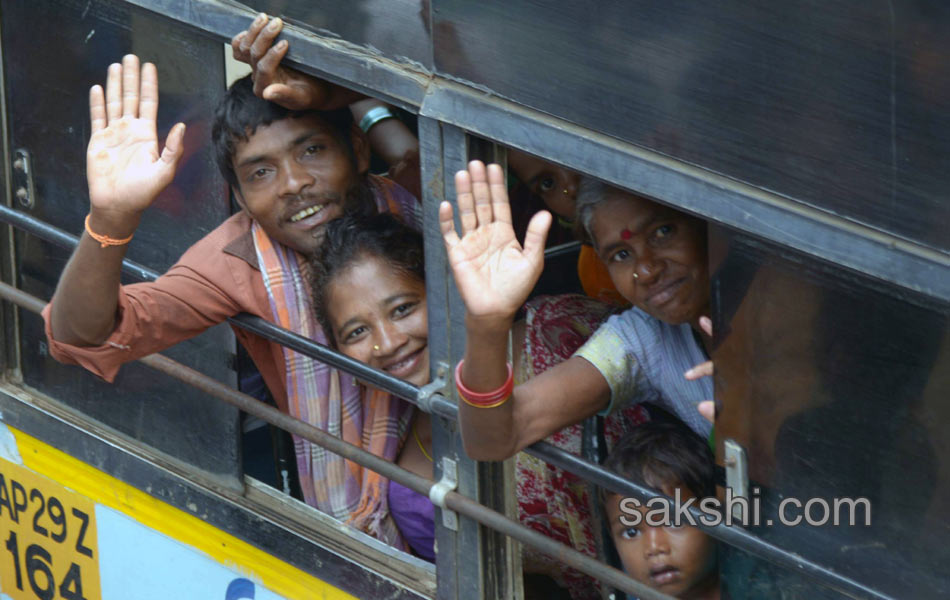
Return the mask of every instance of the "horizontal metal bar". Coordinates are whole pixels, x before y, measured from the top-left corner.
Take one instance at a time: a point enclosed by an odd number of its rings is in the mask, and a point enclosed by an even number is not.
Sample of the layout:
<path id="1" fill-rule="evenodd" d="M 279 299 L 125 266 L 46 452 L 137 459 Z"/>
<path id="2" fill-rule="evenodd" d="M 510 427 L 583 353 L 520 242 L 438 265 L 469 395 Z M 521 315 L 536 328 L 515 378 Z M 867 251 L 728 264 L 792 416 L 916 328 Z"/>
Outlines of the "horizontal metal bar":
<path id="1" fill-rule="evenodd" d="M 258 481 L 246 477 L 240 491 L 221 485 L 216 477 L 120 433 L 73 409 L 61 401 L 13 383 L 0 381 L 0 409 L 3 424 L 29 435 L 138 489 L 153 491 L 164 503 L 201 518 L 206 523 L 244 540 L 254 540 L 269 551 L 273 556 L 359 598 L 385 598 L 393 600 L 417 600 L 434 597 L 436 574 L 428 563 L 406 555 L 311 508 Z"/>
<path id="2" fill-rule="evenodd" d="M 138 359 L 141 363 L 228 403 L 247 413 L 356 463 L 427 497 L 435 482 L 420 476 L 312 425 L 288 415 L 269 405 L 213 379 L 187 366 L 159 354 L 154 354 Z M 536 549 L 546 555 L 615 587 L 648 600 L 674 600 L 670 597 L 647 587 L 624 573 L 541 534 L 456 492 L 448 492 L 445 498 L 447 507 Z M 0 297 L 36 313 L 41 312 L 45 304 L 42 300 L 0 281 Z"/>
<path id="3" fill-rule="evenodd" d="M 0 221 L 7 223 L 55 245 L 72 251 L 78 243 L 79 238 L 76 236 L 25 213 L 0 204 Z M 135 278 L 144 281 L 150 281 L 155 279 L 159 276 L 157 272 L 131 260 L 125 259 L 122 265 L 123 271 Z"/>
<path id="4" fill-rule="evenodd" d="M 305 337 L 256 316 L 244 313 L 230 319 L 231 323 L 271 341 L 279 343 L 300 353 L 352 374 L 363 381 L 415 404 L 419 391 L 418 387 L 406 381 L 374 368 Z"/>
<path id="5" fill-rule="evenodd" d="M 254 315 L 243 313 L 227 319 L 231 324 L 256 334 L 266 339 L 280 343 L 310 357 L 353 374 L 367 383 L 412 402 L 418 396 L 418 387 L 384 372 L 337 352 L 330 348 Z M 0 205 L 0 220 L 22 229 L 44 240 L 70 250 L 78 244 L 79 238 L 22 212 Z M 142 281 L 152 281 L 160 277 L 157 272 L 126 259 L 122 266 L 124 272 Z"/>
<path id="6" fill-rule="evenodd" d="M 950 255 L 781 196 L 600 133 L 594 132 L 566 121 L 457 83 L 437 78 L 430 83 L 420 115 L 457 126 L 475 134 L 536 155 L 752 235 L 769 240 L 872 277 L 945 301 L 950 301 Z"/>
<path id="7" fill-rule="evenodd" d="M 572 253 L 579 252 L 582 245 L 579 241 L 572 241 L 547 248 L 544 253 L 545 259 L 549 259 Z"/>
<path id="8" fill-rule="evenodd" d="M 30 311 L 38 314 L 42 312 L 45 304 L 42 300 L 8 284 L 0 282 L 0 297 Z"/>
<path id="9" fill-rule="evenodd" d="M 160 355 L 153 355 L 140 359 L 144 364 L 230 403 L 243 411 L 322 447 L 426 496 L 435 482 L 415 474 L 399 466 L 282 412 L 249 396 L 228 387 L 186 366 Z M 672 600 L 669 596 L 657 592 L 626 576 L 623 572 L 608 566 L 536 532 L 456 492 L 449 492 L 445 500 L 449 508 L 497 530 L 543 553 L 604 582 L 645 599 Z"/>
<path id="10" fill-rule="evenodd" d="M 418 405 L 419 387 L 393 377 L 253 315 L 244 314 L 232 319 L 232 323 L 278 343 L 283 343 L 306 355 L 351 373 L 363 380 Z M 802 573 L 816 582 L 856 598 L 872 598 L 885 600 L 889 597 L 815 563 L 767 542 L 745 530 L 720 524 L 714 527 L 702 527 L 712 536 L 739 549 L 783 567 Z M 625 480 L 598 465 L 566 452 L 545 442 L 538 442 L 524 451 L 567 471 L 586 479 L 598 486 L 623 495 L 632 496 L 644 501 L 660 495 L 649 489 Z M 74 247 L 78 238 L 16 211 L 0 206 L 0 220 L 19 226 L 24 223 L 39 237 L 55 243 L 54 238 L 67 247 Z M 452 421 L 457 420 L 458 409 L 456 404 L 436 393 L 429 401 L 433 413 Z M 22 299 L 24 293 L 4 284 L 0 284 L 0 296 Z M 697 518 L 702 514 L 695 512 Z"/>

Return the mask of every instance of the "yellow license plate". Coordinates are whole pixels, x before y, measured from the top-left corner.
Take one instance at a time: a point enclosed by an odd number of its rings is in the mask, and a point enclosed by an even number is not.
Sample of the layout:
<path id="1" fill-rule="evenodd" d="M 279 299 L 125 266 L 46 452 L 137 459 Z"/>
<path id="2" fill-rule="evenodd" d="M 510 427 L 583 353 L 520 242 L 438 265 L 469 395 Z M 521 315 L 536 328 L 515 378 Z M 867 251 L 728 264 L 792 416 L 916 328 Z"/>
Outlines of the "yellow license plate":
<path id="1" fill-rule="evenodd" d="M 0 590 L 14 599 L 67 600 L 101 600 L 95 506 L 93 502 L 55 482 L 0 458 Z"/>

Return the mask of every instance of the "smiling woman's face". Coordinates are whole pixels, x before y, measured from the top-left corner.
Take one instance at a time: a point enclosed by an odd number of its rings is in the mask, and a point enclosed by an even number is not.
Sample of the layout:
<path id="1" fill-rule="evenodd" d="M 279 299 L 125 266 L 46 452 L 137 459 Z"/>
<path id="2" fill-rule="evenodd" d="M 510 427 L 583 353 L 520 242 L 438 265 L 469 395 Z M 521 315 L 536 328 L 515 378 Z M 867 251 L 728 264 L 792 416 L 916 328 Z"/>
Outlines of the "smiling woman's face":
<path id="1" fill-rule="evenodd" d="M 425 283 L 414 275 L 395 268 L 383 258 L 364 254 L 333 277 L 326 294 L 326 314 L 334 338 L 340 352 L 417 385 L 423 385 L 429 381 L 429 360 Z"/>
<path id="2" fill-rule="evenodd" d="M 589 228 L 598 254 L 607 267 L 615 287 L 628 301 L 657 319 L 671 324 L 696 323 L 699 317 L 708 313 L 710 286 L 708 270 L 705 223 L 691 216 L 632 194 L 615 190 L 608 199 L 594 209 Z"/>

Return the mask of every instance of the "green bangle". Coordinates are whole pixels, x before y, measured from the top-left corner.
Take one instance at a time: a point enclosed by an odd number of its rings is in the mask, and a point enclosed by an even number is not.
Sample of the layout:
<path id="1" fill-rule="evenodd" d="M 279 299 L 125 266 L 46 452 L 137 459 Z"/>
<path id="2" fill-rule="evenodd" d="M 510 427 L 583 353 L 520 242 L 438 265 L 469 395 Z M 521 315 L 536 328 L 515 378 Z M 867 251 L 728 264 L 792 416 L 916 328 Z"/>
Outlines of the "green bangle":
<path id="1" fill-rule="evenodd" d="M 368 133 L 371 128 L 380 121 L 390 118 L 394 118 L 396 116 L 385 106 L 378 106 L 368 111 L 361 119 L 358 124 L 359 128 L 365 133 Z"/>

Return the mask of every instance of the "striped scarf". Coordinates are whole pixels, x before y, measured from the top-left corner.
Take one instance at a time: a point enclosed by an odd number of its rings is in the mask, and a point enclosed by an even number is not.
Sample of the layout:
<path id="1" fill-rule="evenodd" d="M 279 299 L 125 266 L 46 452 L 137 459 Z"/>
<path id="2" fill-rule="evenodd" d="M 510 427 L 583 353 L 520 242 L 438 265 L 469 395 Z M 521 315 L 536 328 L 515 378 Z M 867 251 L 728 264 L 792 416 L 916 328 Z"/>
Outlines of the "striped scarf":
<path id="1" fill-rule="evenodd" d="M 353 377 L 283 346 L 289 414 L 387 460 L 394 461 L 407 434 L 412 411 L 411 405 L 382 391 L 359 384 Z M 389 513 L 387 499 L 388 479 L 294 435 L 294 444 L 303 495 L 308 504 L 388 544 L 404 549 L 406 545 Z M 281 326 L 322 344 L 326 344 L 325 336 L 314 314 L 306 259 L 296 252 L 272 241 L 255 220 L 252 231 L 258 262 L 270 303 L 274 322 Z M 370 175 L 378 210 L 395 212 L 414 225 L 416 201 L 409 193 L 387 179 Z"/>

